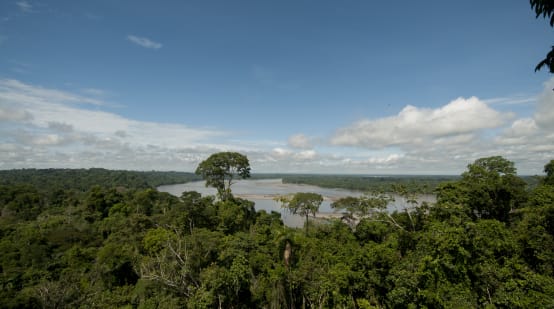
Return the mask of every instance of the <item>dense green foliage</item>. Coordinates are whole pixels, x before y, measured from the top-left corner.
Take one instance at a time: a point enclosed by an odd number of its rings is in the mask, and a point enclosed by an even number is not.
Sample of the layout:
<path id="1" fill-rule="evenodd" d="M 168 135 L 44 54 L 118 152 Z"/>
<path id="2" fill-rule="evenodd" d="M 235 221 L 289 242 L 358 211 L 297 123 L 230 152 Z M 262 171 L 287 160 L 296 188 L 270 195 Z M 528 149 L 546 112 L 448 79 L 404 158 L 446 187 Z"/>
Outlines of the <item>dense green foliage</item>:
<path id="1" fill-rule="evenodd" d="M 554 2 L 551 0 L 530 0 L 531 9 L 532 8 L 536 14 L 536 18 L 542 17 L 548 20 L 551 27 L 554 27 Z M 545 66 L 549 68 L 550 73 L 554 73 L 554 46 L 552 46 L 552 49 L 548 52 L 546 56 L 543 60 L 539 62 L 535 68 L 535 71 L 541 70 L 540 69 Z"/>
<path id="2" fill-rule="evenodd" d="M 554 185 L 554 160 L 552 160 L 547 164 L 545 166 L 544 171 L 546 174 L 544 181 L 547 184 Z"/>
<path id="3" fill-rule="evenodd" d="M 59 186 L 56 192 L 47 192 L 41 182 L 29 179 L 28 183 L 2 181 L 0 195 L 0 308 L 364 308 L 496 308 L 546 308 L 554 306 L 554 186 L 548 173 L 533 190 L 525 189 L 512 163 L 500 157 L 477 159 L 460 178 L 438 186 L 436 205 L 422 204 L 403 212 L 391 213 L 384 211 L 381 195 L 345 199 L 335 203 L 335 207 L 351 213 L 356 221 L 333 219 L 317 224 L 313 220 L 308 231 L 284 226 L 278 213 L 256 212 L 252 202 L 233 197 L 223 200 L 186 191 L 179 197 L 110 179 L 82 190 L 86 180 L 78 178 L 87 173 L 65 174 L 67 186 Z M 4 172 L 8 174 L 31 173 L 25 170 Z M 35 170 L 37 177 L 46 171 Z"/>
<path id="4" fill-rule="evenodd" d="M 415 176 L 409 175 L 373 176 L 349 175 L 326 175 L 304 174 L 295 175 L 287 174 L 266 175 L 262 174 L 256 178 L 282 178 L 283 183 L 300 184 L 312 185 L 327 188 L 336 188 L 366 192 L 402 193 L 398 191 L 404 191 L 409 194 L 417 193 L 422 194 L 433 194 L 440 185 L 446 182 L 459 180 L 461 176 L 439 175 L 431 175 L 425 176 L 419 175 Z M 538 185 L 538 178 L 535 176 L 519 176 L 529 187 L 533 188 Z"/>
<path id="5" fill-rule="evenodd" d="M 225 200 L 232 198 L 231 187 L 234 179 L 245 179 L 250 177 L 250 165 L 247 157 L 237 152 L 220 152 L 211 155 L 210 157 L 200 163 L 195 172 L 196 174 L 201 176 L 205 181 L 205 185 L 216 188 L 220 199 Z"/>
<path id="6" fill-rule="evenodd" d="M 32 169 L 10 170 L 0 170 L 0 185 L 5 185 L 22 184 L 31 185 L 39 189 L 50 191 L 57 189 L 72 189 L 80 191 L 84 191 L 88 190 L 93 186 L 99 186 L 107 188 L 117 187 L 136 188 L 155 188 L 161 185 L 189 182 L 202 179 L 193 173 L 183 172 L 138 171 L 108 170 L 100 168 L 92 168 L 90 169 Z"/>
<path id="7" fill-rule="evenodd" d="M 459 176 L 440 176 L 436 175 L 430 176 L 371 176 L 349 175 L 286 175 L 282 178 L 284 183 L 305 184 L 318 186 L 326 188 L 337 188 L 367 192 L 392 192 L 396 191 L 396 187 L 401 186 L 410 192 L 427 193 L 432 193 L 437 186 L 444 182 L 459 179 Z"/>
<path id="8" fill-rule="evenodd" d="M 305 226 L 308 230 L 309 221 L 308 219 L 310 215 L 315 216 L 319 209 L 319 208 L 323 201 L 323 197 L 319 194 L 310 192 L 299 192 L 289 196 L 282 196 L 277 199 L 277 201 L 281 202 L 283 208 L 287 209 L 290 213 L 304 217 L 305 217 Z"/>

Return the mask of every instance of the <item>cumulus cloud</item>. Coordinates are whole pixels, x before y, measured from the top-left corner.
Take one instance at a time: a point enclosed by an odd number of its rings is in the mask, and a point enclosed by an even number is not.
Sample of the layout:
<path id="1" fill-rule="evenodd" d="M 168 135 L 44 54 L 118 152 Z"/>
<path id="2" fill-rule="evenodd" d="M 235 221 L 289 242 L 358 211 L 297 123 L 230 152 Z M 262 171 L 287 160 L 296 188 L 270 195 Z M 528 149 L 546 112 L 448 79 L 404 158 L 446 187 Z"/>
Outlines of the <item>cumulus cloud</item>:
<path id="1" fill-rule="evenodd" d="M 145 37 L 140 37 L 133 35 L 127 35 L 127 40 L 142 47 L 152 49 L 160 49 L 162 46 L 162 44 L 151 40 Z"/>
<path id="2" fill-rule="evenodd" d="M 513 160 L 520 171 L 535 171 L 531 173 L 541 173 L 544 165 L 554 157 L 554 114 L 552 111 L 554 108 L 554 94 L 552 90 L 554 86 L 554 77 L 544 84 L 544 88 L 542 92 L 538 97 L 536 104 L 536 110 L 533 117 L 527 117 L 516 119 L 512 122 L 510 126 L 506 127 L 495 136 L 492 143 L 483 146 L 487 149 L 496 149 L 498 154 L 505 154 Z"/>
<path id="3" fill-rule="evenodd" d="M 296 151 L 280 147 L 276 147 L 271 152 L 259 151 L 250 151 L 246 153 L 254 170 L 260 170 L 278 172 L 311 173 L 334 173 L 349 174 L 372 173 L 400 173 L 399 168 L 406 173 L 420 172 L 417 165 L 410 160 L 405 164 L 405 155 L 400 153 L 392 153 L 384 154 L 378 153 L 370 154 L 358 153 L 342 154 L 326 153 L 313 150 L 306 150 Z"/>
<path id="4" fill-rule="evenodd" d="M 17 141 L 26 145 L 31 145 L 29 146 L 36 145 L 40 146 L 42 145 L 46 146 L 51 145 L 59 145 L 64 143 L 64 138 L 57 134 L 40 134 L 42 133 L 35 134 L 25 131 L 21 131 L 17 136 Z"/>
<path id="5" fill-rule="evenodd" d="M 522 118 L 514 121 L 510 127 L 505 129 L 502 134 L 495 138 L 495 142 L 500 145 L 516 145 L 529 143 L 532 140 L 530 140 L 539 130 L 535 120 L 531 118 Z"/>
<path id="6" fill-rule="evenodd" d="M 310 139 L 306 136 L 302 134 L 296 134 L 291 136 L 290 136 L 288 140 L 288 145 L 291 147 L 301 149 L 309 149 L 313 148 Z"/>
<path id="7" fill-rule="evenodd" d="M 301 151 L 296 154 L 296 158 L 303 160 L 311 160 L 316 158 L 317 154 L 314 150 L 304 150 L 306 151 Z"/>
<path id="8" fill-rule="evenodd" d="M 554 120 L 549 113 L 552 108 L 554 81 L 545 83 L 545 91 L 537 97 L 536 113 L 530 117 L 516 117 L 511 113 L 498 111 L 478 98 L 457 99 L 438 108 L 406 107 L 394 116 L 362 121 L 338 130 L 329 143 L 299 133 L 283 141 L 242 140 L 223 130 L 196 128 L 180 124 L 149 122 L 126 118 L 109 111 L 105 102 L 98 100 L 95 91 L 88 92 L 78 88 L 79 94 L 27 84 L 16 80 L 0 79 L 0 168 L 97 167 L 143 170 L 182 170 L 193 171 L 199 163 L 213 153 L 221 151 L 237 151 L 247 155 L 255 172 L 414 174 L 458 174 L 477 158 L 496 155 L 502 155 L 515 162 L 520 173 L 540 173 L 545 163 L 552 159 L 554 151 L 554 131 L 551 125 Z M 512 106 L 505 103 L 504 108 Z"/>
<path id="9" fill-rule="evenodd" d="M 273 149 L 272 153 L 275 157 L 280 158 L 285 158 L 290 156 L 293 152 L 289 150 L 283 148 L 277 147 Z M 275 159 L 274 160 L 275 162 Z"/>
<path id="10" fill-rule="evenodd" d="M 272 161 L 285 160 L 302 160 L 300 161 L 316 159 L 317 155 L 315 150 L 293 151 L 285 148 L 275 147 L 270 154 L 272 155 Z"/>
<path id="11" fill-rule="evenodd" d="M 395 116 L 369 120 L 363 120 L 336 131 L 335 135 L 331 137 L 330 144 L 337 146 L 346 146 L 359 156 L 353 158 L 345 157 L 344 169 L 348 169 L 358 165 L 360 170 L 382 170 L 391 169 L 399 173 L 451 173 L 458 174 L 464 170 L 468 164 L 481 157 L 501 155 L 515 162 L 519 172 L 525 174 L 541 173 L 543 165 L 552 159 L 554 148 L 554 77 L 544 84 L 544 91 L 531 103 L 530 99 L 511 99 L 503 98 L 486 102 L 474 97 L 467 99 L 459 98 L 441 107 L 435 109 L 407 106 Z M 526 104 L 537 108 L 533 117 L 516 117 L 515 113 L 496 110 L 494 106 L 503 106 L 504 110 L 515 104 Z M 367 159 L 363 160 L 364 152 L 371 151 Z M 390 159 L 388 164 L 383 164 L 386 158 Z M 396 154 L 388 158 L 386 153 Z"/>
<path id="12" fill-rule="evenodd" d="M 506 113 L 501 113 L 491 108 L 474 96 L 468 99 L 459 98 L 437 109 L 421 108 L 409 105 L 404 108 L 398 115 L 374 120 L 362 120 L 349 127 L 340 129 L 330 141 L 335 145 L 356 146 L 377 149 L 389 146 L 400 145 L 423 144 L 435 138 L 455 137 L 485 129 L 498 127 L 513 115 Z"/>
<path id="13" fill-rule="evenodd" d="M 32 116 L 28 111 L 8 106 L 4 106 L 7 104 L 3 102 L 0 102 L 0 121 L 20 122 L 29 120 L 33 117 Z"/>
<path id="14" fill-rule="evenodd" d="M 72 132 L 74 131 L 73 126 L 65 123 L 53 121 L 49 122 L 48 123 L 48 128 L 59 132 Z"/>
<path id="15" fill-rule="evenodd" d="M 529 157 L 541 157 L 546 159 L 553 156 L 554 134 L 554 91 L 551 90 L 554 88 L 554 78 L 544 83 L 544 88 L 542 92 L 538 97 L 536 111 L 532 117 L 521 118 L 513 121 L 510 127 L 504 129 L 495 139 L 495 143 L 518 152 L 524 153 Z"/>
<path id="16" fill-rule="evenodd" d="M 393 164 L 398 162 L 402 159 L 404 155 L 395 153 L 389 155 L 385 157 L 372 157 L 368 159 L 367 160 L 368 163 L 373 164 Z"/>
<path id="17" fill-rule="evenodd" d="M 537 124 L 539 127 L 550 130 L 554 130 L 554 90 L 553 92 L 554 84 L 554 78 L 552 78 L 544 84 L 544 88 L 543 91 L 539 97 L 538 101 L 537 110 L 534 116 Z"/>

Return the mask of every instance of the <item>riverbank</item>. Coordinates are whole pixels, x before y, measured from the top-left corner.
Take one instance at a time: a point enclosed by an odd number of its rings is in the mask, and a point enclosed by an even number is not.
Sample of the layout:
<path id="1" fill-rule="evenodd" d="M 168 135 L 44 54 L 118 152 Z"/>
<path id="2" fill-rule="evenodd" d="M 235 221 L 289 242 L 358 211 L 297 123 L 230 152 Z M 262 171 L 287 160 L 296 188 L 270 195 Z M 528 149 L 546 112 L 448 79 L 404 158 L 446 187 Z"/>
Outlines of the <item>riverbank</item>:
<path id="1" fill-rule="evenodd" d="M 299 227 L 303 226 L 304 218 L 289 213 L 286 209 L 282 208 L 280 203 L 275 200 L 276 198 L 301 192 L 311 192 L 319 194 L 324 197 L 323 201 L 315 217 L 323 219 L 334 218 L 340 218 L 343 214 L 334 210 L 331 206 L 332 203 L 341 198 L 349 196 L 359 197 L 364 193 L 352 190 L 323 188 L 317 186 L 301 184 L 290 184 L 282 183 L 281 179 L 258 179 L 256 180 L 241 180 L 236 182 L 233 186 L 232 191 L 234 196 L 249 200 L 255 203 L 256 210 L 264 210 L 268 212 L 275 211 L 280 213 L 284 223 L 289 226 L 294 227 Z M 180 196 L 184 191 L 195 191 L 205 195 L 216 195 L 216 190 L 210 187 L 206 187 L 204 181 L 197 181 L 180 184 L 160 186 L 158 190 L 162 192 L 167 192 L 176 196 Z M 405 199 L 397 195 L 393 195 L 394 200 L 390 202 L 387 208 L 389 212 L 399 211 L 412 206 Z M 417 199 L 421 202 L 426 202 L 435 203 L 435 195 L 422 195 Z"/>
<path id="2" fill-rule="evenodd" d="M 252 200 L 275 200 L 281 196 L 283 195 L 279 194 L 234 194 L 234 196 L 245 199 Z M 323 196 L 323 200 L 326 201 L 334 202 L 341 198 L 342 197 L 337 197 Z"/>

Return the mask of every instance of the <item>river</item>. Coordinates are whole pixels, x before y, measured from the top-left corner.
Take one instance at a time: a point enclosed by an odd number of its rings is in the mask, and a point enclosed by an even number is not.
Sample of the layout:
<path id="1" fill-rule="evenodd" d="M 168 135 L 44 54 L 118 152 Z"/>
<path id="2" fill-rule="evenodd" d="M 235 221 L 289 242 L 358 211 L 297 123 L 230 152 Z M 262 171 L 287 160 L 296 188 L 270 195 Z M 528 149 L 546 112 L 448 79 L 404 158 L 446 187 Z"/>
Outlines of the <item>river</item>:
<path id="1" fill-rule="evenodd" d="M 296 227 L 302 227 L 305 219 L 298 216 L 292 215 L 280 207 L 280 203 L 274 201 L 274 198 L 281 195 L 293 194 L 299 192 L 310 192 L 317 193 L 323 196 L 324 200 L 316 216 L 338 216 L 341 212 L 334 212 L 330 205 L 333 201 L 342 197 L 353 196 L 360 196 L 364 192 L 341 189 L 324 188 L 312 185 L 292 184 L 283 184 L 281 179 L 264 179 L 260 180 L 240 180 L 232 185 L 232 191 L 235 196 L 247 199 L 254 202 L 256 210 L 276 211 L 280 212 L 284 223 L 289 226 Z M 187 191 L 196 191 L 204 195 L 215 195 L 217 191 L 213 188 L 209 187 L 205 187 L 205 181 L 197 181 L 180 184 L 166 185 L 156 188 L 162 192 L 166 192 L 176 196 L 181 196 L 182 192 Z M 409 206 L 405 199 L 399 196 L 393 196 L 395 201 L 388 204 L 388 211 L 402 210 Z M 419 201 L 434 202 L 436 198 L 432 195 L 423 195 L 419 197 Z"/>

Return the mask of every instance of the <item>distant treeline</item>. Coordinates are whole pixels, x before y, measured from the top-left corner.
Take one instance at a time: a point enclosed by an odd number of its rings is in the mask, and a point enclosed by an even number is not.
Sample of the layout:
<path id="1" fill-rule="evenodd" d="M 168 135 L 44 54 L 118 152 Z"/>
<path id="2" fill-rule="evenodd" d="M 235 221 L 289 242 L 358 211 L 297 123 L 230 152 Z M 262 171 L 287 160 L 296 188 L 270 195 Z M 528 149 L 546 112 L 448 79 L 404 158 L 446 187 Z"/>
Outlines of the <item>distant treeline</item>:
<path id="1" fill-rule="evenodd" d="M 437 175 L 429 176 L 405 176 L 401 175 L 389 176 L 374 176 L 352 175 L 289 175 L 283 178 L 283 183 L 305 184 L 318 186 L 328 188 L 338 188 L 368 192 L 366 191 L 393 192 L 399 185 L 410 192 L 427 193 L 432 193 L 439 184 L 444 182 L 458 180 L 460 176 Z"/>
<path id="2" fill-rule="evenodd" d="M 380 176 L 352 175 L 324 175 L 304 174 L 302 175 L 281 175 L 283 183 L 302 184 L 313 185 L 326 188 L 336 188 L 366 192 L 394 192 L 400 187 L 407 192 L 429 194 L 433 193 L 441 183 L 460 180 L 460 176 L 454 175 L 402 175 Z M 536 176 L 522 176 L 521 178 L 525 181 L 530 188 L 536 187 L 539 181 Z"/>
<path id="3" fill-rule="evenodd" d="M 120 187 L 135 189 L 155 188 L 162 185 L 184 183 L 192 181 L 200 181 L 202 177 L 190 172 L 162 171 L 141 171 L 109 170 L 101 168 L 92 168 L 88 169 L 34 169 L 0 170 L 0 185 L 26 184 L 48 191 L 56 189 L 71 189 L 81 191 L 86 191 L 93 186 L 100 186 L 105 188 Z M 404 175 L 382 176 L 348 175 L 287 174 L 268 173 L 257 173 L 251 175 L 251 179 L 270 179 L 281 178 L 284 183 L 313 185 L 326 188 L 336 188 L 366 192 L 394 192 L 399 186 L 410 193 L 433 193 L 439 184 L 446 182 L 459 180 L 460 176 L 444 175 Z M 538 178 L 534 176 L 521 176 L 531 189 L 538 184 Z"/>
<path id="4" fill-rule="evenodd" d="M 24 184 L 29 185 L 46 190 L 59 189 L 72 189 L 81 191 L 85 191 L 96 185 L 107 188 L 116 187 L 121 187 L 137 189 L 155 188 L 161 185 L 189 182 L 202 179 L 193 173 L 186 172 L 148 171 L 138 171 L 110 170 L 99 168 L 93 168 L 89 169 L 36 169 L 0 170 L 0 185 L 5 185 Z"/>

